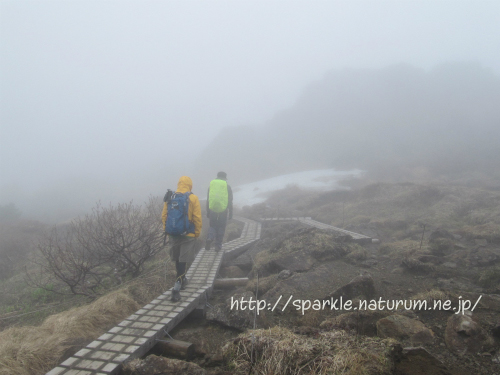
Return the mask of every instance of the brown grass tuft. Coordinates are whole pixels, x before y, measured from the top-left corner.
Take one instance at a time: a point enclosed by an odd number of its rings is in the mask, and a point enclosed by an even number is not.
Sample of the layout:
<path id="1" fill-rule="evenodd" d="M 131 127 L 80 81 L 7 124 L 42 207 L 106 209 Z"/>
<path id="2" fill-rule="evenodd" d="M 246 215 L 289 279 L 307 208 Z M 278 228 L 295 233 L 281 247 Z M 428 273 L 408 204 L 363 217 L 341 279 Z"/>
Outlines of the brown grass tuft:
<path id="1" fill-rule="evenodd" d="M 139 305 L 133 300 L 127 290 L 121 290 L 109 294 L 100 298 L 91 304 L 69 310 L 49 317 L 38 327 L 16 327 L 10 328 L 0 333 L 0 375 L 33 375 L 47 372 L 61 361 L 66 350 L 76 343 L 91 341 L 113 326 L 118 322 L 138 309 Z"/>
<path id="2" fill-rule="evenodd" d="M 383 255 L 407 257 L 416 254 L 418 251 L 419 253 L 420 245 L 419 241 L 409 240 L 400 240 L 402 241 L 397 241 L 384 244 L 380 246 L 379 251 Z M 425 252 L 427 250 L 427 246 L 422 246 L 422 252 Z"/>
<path id="3" fill-rule="evenodd" d="M 443 302 L 449 298 L 449 296 L 444 292 L 440 290 L 434 289 L 432 289 L 432 290 L 424 292 L 419 293 L 412 296 L 410 299 L 416 301 L 418 300 L 423 301 L 427 301 L 427 303 L 432 303 L 435 301 L 439 301 Z"/>
<path id="4" fill-rule="evenodd" d="M 385 374 L 390 374 L 392 362 L 389 353 L 394 341 L 375 338 L 357 338 L 342 331 L 323 332 L 319 334 L 317 339 L 295 334 L 285 328 L 279 327 L 274 327 L 267 330 L 255 330 L 242 334 L 235 340 L 225 345 L 223 349 L 224 357 L 235 374 L 248 374 L 253 360 L 252 372 L 258 374 Z"/>

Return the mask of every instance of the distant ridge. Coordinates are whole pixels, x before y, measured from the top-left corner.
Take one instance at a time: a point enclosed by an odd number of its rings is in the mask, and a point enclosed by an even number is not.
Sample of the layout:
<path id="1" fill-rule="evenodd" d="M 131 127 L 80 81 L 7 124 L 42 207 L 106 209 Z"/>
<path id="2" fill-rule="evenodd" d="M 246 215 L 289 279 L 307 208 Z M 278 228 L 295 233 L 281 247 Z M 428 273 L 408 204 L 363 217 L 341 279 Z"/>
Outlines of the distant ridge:
<path id="1" fill-rule="evenodd" d="M 201 154 L 196 163 L 197 175 L 205 179 L 212 178 L 214 166 L 227 171 L 231 181 L 238 184 L 288 173 L 312 169 L 331 168 L 341 169 L 360 168 L 382 177 L 401 176 L 405 178 L 432 175 L 474 173 L 498 169 L 500 128 L 500 79 L 489 70 L 472 63 L 450 63 L 438 66 L 428 71 L 403 64 L 380 69 L 348 69 L 328 72 L 323 79 L 308 85 L 293 106 L 277 114 L 264 126 L 246 126 L 225 128 Z"/>

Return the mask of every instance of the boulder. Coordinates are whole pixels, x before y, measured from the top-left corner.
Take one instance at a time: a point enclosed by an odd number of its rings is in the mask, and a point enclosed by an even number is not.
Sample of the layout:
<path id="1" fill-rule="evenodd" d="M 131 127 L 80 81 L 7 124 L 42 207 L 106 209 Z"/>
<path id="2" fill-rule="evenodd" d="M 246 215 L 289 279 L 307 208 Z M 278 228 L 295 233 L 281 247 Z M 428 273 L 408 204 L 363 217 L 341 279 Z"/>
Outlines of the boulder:
<path id="1" fill-rule="evenodd" d="M 248 302 L 251 298 L 255 302 L 255 295 L 251 291 L 247 291 L 235 294 L 223 303 L 217 304 L 206 311 L 206 320 L 217 323 L 227 327 L 242 331 L 253 327 L 253 324 L 255 311 L 249 309 Z M 241 301 L 242 297 L 246 304 L 245 309 L 241 309 L 241 305 L 234 303 L 236 300 Z M 259 318 L 262 318 L 263 312 L 261 310 Z M 233 301 L 233 309 L 231 304 L 232 300 Z"/>
<path id="2" fill-rule="evenodd" d="M 320 328 L 324 330 L 331 330 L 339 328 L 345 330 L 368 336 L 376 336 L 377 334 L 376 322 L 387 315 L 387 312 L 379 311 L 361 311 L 357 312 L 349 312 L 324 321 L 320 324 Z"/>
<path id="3" fill-rule="evenodd" d="M 471 250 L 468 254 L 467 258 L 465 260 L 468 266 L 474 266 L 485 267 L 493 265 L 500 261 L 500 257 L 494 252 L 484 248 L 480 247 Z"/>
<path id="4" fill-rule="evenodd" d="M 226 278 L 241 278 L 246 277 L 248 273 L 244 271 L 239 267 L 235 265 L 225 267 L 222 272 Z"/>
<path id="5" fill-rule="evenodd" d="M 315 262 L 308 254 L 300 253 L 293 253 L 284 255 L 272 261 L 272 268 L 279 270 L 288 270 L 294 272 L 303 272 L 307 271 L 311 269 Z"/>
<path id="6" fill-rule="evenodd" d="M 282 270 L 278 275 L 277 279 L 280 280 L 284 280 L 288 278 L 293 274 L 292 271 L 288 270 Z"/>
<path id="7" fill-rule="evenodd" d="M 476 322 L 472 318 L 470 315 L 454 314 L 448 319 L 445 334 L 445 341 L 449 350 L 461 355 L 468 353 L 474 353 L 486 351 L 493 346 L 494 341 L 490 335 Z"/>
<path id="8" fill-rule="evenodd" d="M 465 279 L 460 279 L 460 280 L 453 278 L 447 279 L 441 278 L 437 278 L 436 286 L 443 290 L 454 290 L 460 292 L 462 295 L 467 292 L 481 292 L 483 289 L 473 284 L 469 281 Z"/>
<path id="9" fill-rule="evenodd" d="M 352 299 L 359 296 L 363 296 L 369 299 L 375 294 L 374 280 L 370 274 L 366 273 L 366 274 L 358 276 L 353 279 L 347 284 L 339 288 L 324 299 L 331 299 L 329 298 L 338 299 L 341 297 L 345 300 Z"/>
<path id="10" fill-rule="evenodd" d="M 384 338 L 394 338 L 400 340 L 408 340 L 413 344 L 428 344 L 433 342 L 434 338 L 434 333 L 421 322 L 417 320 L 409 318 L 405 316 L 396 314 L 378 320 L 376 324 L 378 336 Z"/>
<path id="11" fill-rule="evenodd" d="M 459 375 L 447 369 L 445 365 L 425 349 L 422 347 L 409 347 L 403 349 L 402 356 L 396 363 L 394 371 L 394 375 L 410 375 L 408 374 L 417 375 Z"/>
<path id="12" fill-rule="evenodd" d="M 500 296 L 493 294 L 484 294 L 468 293 L 464 294 L 464 298 L 471 300 L 478 301 L 479 299 L 479 306 L 482 308 L 487 309 L 491 311 L 500 312 Z"/>
<path id="13" fill-rule="evenodd" d="M 332 285 L 339 283 L 337 274 L 332 271 L 331 265 L 325 264 L 304 273 L 295 273 L 285 280 L 276 280 L 275 285 L 259 298 L 265 299 L 269 303 L 274 304 L 282 296 L 280 301 L 273 313 L 274 315 L 279 314 L 291 295 L 293 295 L 293 299 L 312 300 L 316 299 L 321 300 L 332 289 Z M 285 311 L 295 311 L 295 308 L 290 303 Z"/>
<path id="14" fill-rule="evenodd" d="M 161 357 L 154 355 L 150 355 L 144 359 L 136 359 L 131 361 L 125 365 L 123 371 L 124 375 L 162 374 L 179 374 L 202 375 L 206 375 L 206 371 L 196 364 L 180 360 Z"/>

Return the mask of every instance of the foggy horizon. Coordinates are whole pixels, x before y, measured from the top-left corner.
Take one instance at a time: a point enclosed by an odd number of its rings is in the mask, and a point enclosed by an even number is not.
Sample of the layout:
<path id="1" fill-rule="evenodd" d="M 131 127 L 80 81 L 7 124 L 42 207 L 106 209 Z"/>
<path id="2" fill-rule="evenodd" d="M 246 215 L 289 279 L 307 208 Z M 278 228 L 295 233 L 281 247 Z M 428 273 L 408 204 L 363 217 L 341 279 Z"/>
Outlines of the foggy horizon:
<path id="1" fill-rule="evenodd" d="M 260 2 L 105 2 L 89 1 L 59 2 L 4 1 L 0 5 L 0 111 L 1 133 L 0 156 L 0 204 L 16 203 L 27 217 L 35 213 L 29 209 L 76 212 L 93 206 L 96 201 L 145 200 L 148 194 L 161 195 L 175 184 L 179 176 L 194 173 L 196 160 L 225 128 L 244 125 L 264 128 L 283 112 L 293 107 L 311 84 L 323 80 L 328 74 L 349 69 L 380 69 L 405 64 L 428 71 L 444 63 L 463 62 L 476 64 L 500 77 L 500 57 L 495 47 L 500 45 L 500 4 L 489 2 Z M 199 184 L 194 180 L 194 189 L 200 196 L 207 189 Z M 209 174 L 214 175 L 221 167 L 214 165 Z"/>

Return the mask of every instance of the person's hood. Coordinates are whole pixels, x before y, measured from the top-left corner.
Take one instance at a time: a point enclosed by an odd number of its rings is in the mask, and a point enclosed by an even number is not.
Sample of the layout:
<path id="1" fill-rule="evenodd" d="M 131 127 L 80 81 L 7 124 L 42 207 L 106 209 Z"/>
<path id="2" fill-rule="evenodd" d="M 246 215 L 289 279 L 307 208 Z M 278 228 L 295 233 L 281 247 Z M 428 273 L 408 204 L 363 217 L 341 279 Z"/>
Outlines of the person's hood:
<path id="1" fill-rule="evenodd" d="M 182 176 L 179 180 L 176 192 L 184 193 L 188 192 L 192 190 L 192 182 L 191 178 L 186 176 Z"/>

